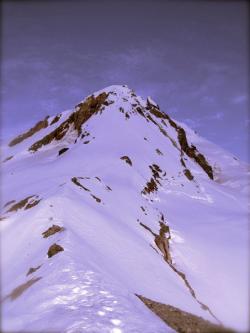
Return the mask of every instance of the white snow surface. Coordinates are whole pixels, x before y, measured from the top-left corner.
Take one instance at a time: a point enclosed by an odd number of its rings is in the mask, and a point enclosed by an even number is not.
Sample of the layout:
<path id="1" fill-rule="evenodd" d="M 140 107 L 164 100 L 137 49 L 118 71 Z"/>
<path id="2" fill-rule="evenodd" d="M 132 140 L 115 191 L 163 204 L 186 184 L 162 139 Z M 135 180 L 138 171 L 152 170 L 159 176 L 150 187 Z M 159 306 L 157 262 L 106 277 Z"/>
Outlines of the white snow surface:
<path id="1" fill-rule="evenodd" d="M 63 112 L 60 121 L 40 131 L 16 146 L 8 147 L 7 142 L 2 148 L 2 160 L 12 155 L 12 159 L 2 164 L 2 215 L 6 218 L 1 221 L 1 266 L 2 330 L 8 332 L 73 332 L 148 333 L 173 332 L 170 328 L 144 306 L 134 294 L 139 294 L 151 299 L 180 308 L 216 323 L 215 319 L 196 302 L 182 280 L 164 260 L 160 252 L 156 248 L 153 235 L 140 225 L 140 221 L 158 235 L 161 213 L 169 226 L 171 235 L 170 251 L 176 267 L 185 274 L 200 301 L 207 305 L 224 325 L 240 331 L 246 331 L 248 327 L 248 231 L 247 208 L 249 166 L 239 161 L 228 152 L 200 137 L 185 125 L 179 123 L 186 131 L 188 142 L 194 144 L 207 159 L 215 171 L 215 180 L 211 180 L 196 162 L 185 156 L 185 163 L 194 176 L 194 181 L 188 180 L 183 173 L 176 131 L 167 120 L 164 128 L 177 147 L 153 124 L 137 113 L 132 113 L 133 103 L 146 108 L 146 101 L 136 95 L 126 86 L 112 86 L 93 94 L 96 96 L 104 91 L 109 93 L 108 100 L 113 102 L 99 114 L 92 116 L 82 127 L 91 134 L 83 139 L 77 138 L 77 133 L 72 129 L 61 141 L 54 141 L 35 152 L 27 151 L 32 144 L 59 126 L 74 110 Z M 143 196 L 141 192 L 152 175 L 150 168 L 151 164 L 158 164 L 165 174 L 157 191 Z M 7 213 L 6 203 L 12 200 L 20 201 L 30 195 L 38 195 L 41 200 L 39 204 L 30 209 Z M 17 298 L 13 300 L 8 297 L 15 288 L 34 278 L 40 278 Z M 66 229 L 45 239 L 41 234 L 54 224 L 61 226 Z M 47 256 L 48 248 L 55 242 L 65 249 L 51 258 Z M 77 179 L 89 192 L 77 186 L 71 181 L 71 177 L 84 177 Z M 42 265 L 35 273 L 26 276 L 28 269 Z M 121 158 L 128 155 L 132 162 L 132 167 Z M 58 157 L 58 151 L 65 147 L 70 149 Z M 123 108 L 131 117 L 126 118 L 119 108 Z M 102 199 L 99 204 L 90 194 Z"/>

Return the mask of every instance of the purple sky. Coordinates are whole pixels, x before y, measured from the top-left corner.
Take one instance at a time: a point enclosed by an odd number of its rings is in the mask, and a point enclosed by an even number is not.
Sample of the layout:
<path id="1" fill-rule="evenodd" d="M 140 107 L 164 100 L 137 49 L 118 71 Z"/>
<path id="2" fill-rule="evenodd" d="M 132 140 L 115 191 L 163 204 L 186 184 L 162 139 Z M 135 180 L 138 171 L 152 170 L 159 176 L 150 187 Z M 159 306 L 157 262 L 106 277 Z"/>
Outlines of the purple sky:
<path id="1" fill-rule="evenodd" d="M 248 19 L 247 1 L 184 1 L 136 0 L 46 1 L 4 1 L 2 12 L 2 98 L 1 102 L 2 126 L 2 138 L 8 138 L 28 127 L 48 114 L 52 115 L 73 107 L 88 94 L 112 84 L 126 84 L 140 95 L 144 96 L 151 95 L 160 105 L 162 109 L 178 120 L 185 122 L 203 136 L 232 152 L 243 160 L 247 160 L 247 133 L 249 129 L 247 87 L 248 89 L 248 33 L 247 29 Z"/>

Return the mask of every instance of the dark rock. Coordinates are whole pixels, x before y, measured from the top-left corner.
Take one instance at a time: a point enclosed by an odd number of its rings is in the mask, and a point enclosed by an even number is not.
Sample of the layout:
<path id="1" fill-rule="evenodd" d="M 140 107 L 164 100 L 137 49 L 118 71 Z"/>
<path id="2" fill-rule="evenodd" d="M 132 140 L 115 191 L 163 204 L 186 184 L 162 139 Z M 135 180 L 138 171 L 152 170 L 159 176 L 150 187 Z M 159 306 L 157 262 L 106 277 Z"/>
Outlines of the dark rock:
<path id="1" fill-rule="evenodd" d="M 30 196 L 29 196 L 22 200 L 21 200 L 18 202 L 12 205 L 7 211 L 8 212 L 14 212 L 25 207 L 28 204 L 29 200 L 30 199 L 34 197 L 34 195 Z"/>
<path id="2" fill-rule="evenodd" d="M 83 189 L 84 189 L 84 190 L 89 192 L 90 190 L 89 189 L 85 187 L 79 182 L 77 177 L 73 177 L 71 180 L 74 184 Z"/>
<path id="3" fill-rule="evenodd" d="M 101 199 L 92 194 L 91 193 L 92 198 L 96 200 L 97 203 L 101 203 Z"/>
<path id="4" fill-rule="evenodd" d="M 182 333 L 191 333 L 195 332 L 204 333 L 236 333 L 232 330 L 224 327 L 220 325 L 217 325 L 206 320 L 201 317 L 191 314 L 173 306 L 157 302 L 137 294 L 135 295 L 152 311 L 166 323 L 166 324 L 177 332 Z"/>
<path id="5" fill-rule="evenodd" d="M 63 149 L 59 150 L 58 155 L 59 156 L 66 152 L 69 148 L 61 148 Z"/>
<path id="6" fill-rule="evenodd" d="M 151 194 L 149 193 L 154 192 L 158 190 L 157 184 L 156 183 L 154 179 L 155 178 L 151 178 L 149 182 L 147 182 L 145 187 L 144 188 L 142 192 L 144 194 Z"/>
<path id="7" fill-rule="evenodd" d="M 42 232 L 43 238 L 47 238 L 55 234 L 56 233 L 61 232 L 65 230 L 64 228 L 57 225 L 51 225 L 53 226 L 49 228 L 44 232 L 43 233 Z"/>
<path id="8" fill-rule="evenodd" d="M 38 200 L 33 200 L 26 205 L 25 210 L 32 208 L 37 205 L 38 205 L 41 200 L 42 199 Z"/>
<path id="9" fill-rule="evenodd" d="M 211 180 L 212 178 L 213 180 L 213 170 L 211 166 L 209 164 L 204 156 L 205 155 L 200 154 L 194 145 L 189 146 L 188 142 L 187 141 L 186 134 L 184 129 L 180 127 L 177 128 L 178 136 L 178 140 L 180 144 L 182 151 L 186 153 L 190 158 L 194 159 L 207 174 Z"/>
<path id="10" fill-rule="evenodd" d="M 131 166 L 132 166 L 132 163 L 131 159 L 127 156 L 123 156 L 119 159 L 126 161 L 125 162 Z"/>
<path id="11" fill-rule="evenodd" d="M 185 169 L 184 172 L 185 175 L 191 182 L 194 178 L 190 170 L 189 169 Z"/>
<path id="12" fill-rule="evenodd" d="M 63 123 L 53 131 L 44 137 L 40 140 L 34 143 L 29 149 L 31 151 L 36 151 L 44 145 L 50 144 L 53 140 L 61 140 L 65 135 L 72 124 L 77 133 L 79 137 L 82 133 L 82 125 L 92 116 L 100 111 L 102 105 L 107 104 L 106 100 L 108 96 L 105 92 L 95 97 L 93 95 L 89 97 L 83 102 L 76 106 L 76 111 L 71 114 Z"/>
<path id="13" fill-rule="evenodd" d="M 51 121 L 50 125 L 52 125 L 59 121 L 59 120 L 61 117 L 61 115 L 56 115 L 52 121 Z"/>
<path id="14" fill-rule="evenodd" d="M 63 247 L 62 247 L 59 245 L 55 243 L 52 245 L 51 245 L 49 249 L 47 254 L 48 256 L 48 258 L 50 258 L 55 255 L 59 252 L 64 251 Z"/>
<path id="15" fill-rule="evenodd" d="M 12 140 L 9 144 L 10 147 L 22 142 L 23 141 L 28 138 L 30 137 L 42 129 L 48 127 L 48 120 L 46 120 L 50 117 L 48 115 L 44 120 L 40 121 L 33 127 L 26 132 L 18 136 Z"/>

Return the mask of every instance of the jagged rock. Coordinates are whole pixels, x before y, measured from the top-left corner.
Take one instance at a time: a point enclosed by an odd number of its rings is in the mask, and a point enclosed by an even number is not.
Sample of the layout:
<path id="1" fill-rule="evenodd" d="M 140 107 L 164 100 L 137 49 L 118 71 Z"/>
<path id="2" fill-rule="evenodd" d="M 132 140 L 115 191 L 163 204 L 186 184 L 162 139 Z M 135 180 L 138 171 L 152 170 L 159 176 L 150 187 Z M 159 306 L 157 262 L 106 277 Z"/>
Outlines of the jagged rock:
<path id="1" fill-rule="evenodd" d="M 154 301 L 143 296 L 135 294 L 151 311 L 152 311 L 158 316 L 170 327 L 180 333 L 191 333 L 195 332 L 204 333 L 237 333 L 232 330 L 224 327 L 220 325 L 217 325 L 204 319 L 200 317 L 187 312 L 173 306 Z"/>
<path id="2" fill-rule="evenodd" d="M 47 116 L 44 120 L 40 121 L 33 127 L 26 132 L 18 136 L 12 140 L 9 144 L 10 147 L 22 142 L 23 141 L 28 138 L 30 137 L 42 129 L 48 127 L 48 120 L 49 116 Z"/>
<path id="3" fill-rule="evenodd" d="M 209 164 L 204 156 L 205 155 L 203 155 L 197 151 L 196 147 L 192 145 L 190 147 L 187 140 L 185 131 L 183 128 L 179 127 L 178 126 L 177 132 L 178 130 L 178 140 L 180 144 L 182 151 L 186 153 L 189 157 L 195 160 L 207 174 L 211 180 L 212 178 L 213 180 L 213 170 L 211 166 Z"/>
<path id="4" fill-rule="evenodd" d="M 158 183 L 159 183 L 159 179 L 161 179 L 160 173 L 162 173 L 162 171 L 160 167 L 156 164 L 152 164 L 154 165 L 149 166 L 152 172 L 154 180 Z"/>
<path id="5" fill-rule="evenodd" d="M 158 189 L 157 183 L 159 185 L 161 185 L 159 179 L 163 179 L 162 178 L 160 174 L 162 174 L 162 171 L 160 167 L 156 164 L 153 164 L 148 167 L 151 169 L 152 175 L 151 179 L 146 184 L 143 190 L 142 189 L 142 194 L 149 194 L 152 192 L 156 192 Z"/>
<path id="6" fill-rule="evenodd" d="M 57 225 L 51 225 L 53 226 L 49 228 L 44 232 L 42 233 L 43 237 L 43 238 L 47 238 L 51 236 L 56 233 L 61 232 L 65 230 L 64 228 Z"/>
<path id="7" fill-rule="evenodd" d="M 162 119 L 167 119 L 167 118 L 166 114 L 161 111 L 155 107 L 154 106 L 150 106 L 149 109 L 150 113 L 154 115 L 156 117 Z"/>
<path id="8" fill-rule="evenodd" d="M 169 226 L 162 222 L 160 222 L 160 226 L 159 235 L 156 235 L 155 238 L 155 243 L 159 249 L 162 253 L 164 258 L 167 262 L 168 263 L 172 264 L 172 260 L 170 252 L 169 243 L 170 235 L 170 231 Z"/>
<path id="9" fill-rule="evenodd" d="M 95 97 L 93 95 L 89 97 L 83 102 L 77 105 L 75 111 L 58 127 L 53 131 L 44 137 L 40 140 L 34 143 L 28 150 L 35 152 L 43 146 L 48 144 L 54 140 L 61 140 L 65 136 L 69 129 L 72 124 L 73 129 L 76 130 L 78 136 L 80 136 L 82 131 L 82 125 L 93 115 L 98 113 L 103 105 L 108 105 L 108 102 L 106 100 L 109 95 L 105 93 L 101 93 L 101 94 Z"/>
<path id="10" fill-rule="evenodd" d="M 25 209 L 31 208 L 32 207 L 39 203 L 40 199 L 39 201 L 37 200 L 33 201 L 30 203 L 28 203 L 31 198 L 36 197 L 35 195 L 30 195 L 32 196 L 29 196 L 22 200 L 12 205 L 7 211 L 8 212 L 14 212 L 25 207 Z"/>
<path id="11" fill-rule="evenodd" d="M 50 125 L 52 125 L 59 121 L 61 117 L 61 115 L 56 115 L 51 122 Z"/>
<path id="12" fill-rule="evenodd" d="M 181 147 L 182 152 L 185 152 L 190 158 L 194 159 L 207 174 L 211 180 L 212 178 L 213 180 L 213 170 L 212 168 L 207 161 L 204 155 L 201 154 L 194 145 L 189 146 L 186 136 L 185 130 L 181 127 L 176 124 L 168 115 L 151 105 L 148 105 L 147 110 L 148 108 L 149 112 L 157 118 L 163 119 L 167 119 L 172 127 L 177 131 L 178 135 L 178 140 Z M 147 118 L 157 126 L 164 135 L 168 137 L 176 148 L 177 148 L 176 142 L 171 138 L 169 136 L 165 130 L 149 115 L 147 115 Z"/>
<path id="13" fill-rule="evenodd" d="M 41 200 L 41 199 L 37 200 L 31 200 L 31 202 L 30 202 L 25 206 L 25 210 L 32 208 L 37 205 L 38 205 Z"/>
<path id="14" fill-rule="evenodd" d="M 147 182 L 145 187 L 144 188 L 142 192 L 144 194 L 151 194 L 149 193 L 154 192 L 158 190 L 157 184 L 156 183 L 154 179 L 155 178 L 151 178 L 149 182 Z"/>

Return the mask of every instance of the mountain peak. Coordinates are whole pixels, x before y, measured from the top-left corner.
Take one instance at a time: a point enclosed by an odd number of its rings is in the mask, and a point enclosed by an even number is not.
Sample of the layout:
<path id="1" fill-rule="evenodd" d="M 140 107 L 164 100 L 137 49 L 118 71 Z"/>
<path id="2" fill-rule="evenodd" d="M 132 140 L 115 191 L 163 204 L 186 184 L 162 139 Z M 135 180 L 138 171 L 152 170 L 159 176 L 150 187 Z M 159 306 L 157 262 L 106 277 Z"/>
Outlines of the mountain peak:
<path id="1" fill-rule="evenodd" d="M 100 90 L 95 92 L 94 95 L 98 95 L 103 92 L 110 93 L 114 92 L 115 93 L 123 93 L 127 94 L 131 92 L 132 90 L 127 85 L 123 84 L 118 84 L 116 85 L 111 85 L 104 88 Z"/>
<path id="2" fill-rule="evenodd" d="M 80 139 L 88 143 L 90 142 L 84 138 L 90 134 L 86 129 L 94 116 L 105 114 L 102 118 L 102 132 L 106 125 L 108 127 L 115 122 L 116 127 L 119 122 L 122 126 L 120 133 L 125 130 L 124 121 L 129 122 L 131 132 L 139 119 L 141 126 L 146 128 L 153 126 L 172 143 L 174 150 L 177 150 L 180 157 L 180 161 L 185 170 L 185 175 L 192 180 L 193 176 L 186 166 L 183 156 L 184 154 L 197 163 L 205 172 L 209 178 L 214 179 L 212 167 L 203 154 L 199 152 L 195 145 L 189 144 L 185 130 L 165 113 L 161 111 L 158 105 L 149 97 L 145 100 L 135 94 L 135 92 L 124 85 L 114 85 L 103 89 L 87 97 L 81 102 L 77 104 L 72 112 L 65 114 L 64 118 L 58 115 L 51 120 L 47 117 L 29 130 L 11 141 L 8 146 L 13 146 L 25 140 L 30 137 L 46 128 L 46 134 L 41 136 L 38 140 L 33 141 L 31 145 L 28 147 L 28 151 L 35 152 L 48 145 L 57 143 L 68 144 L 71 142 L 77 143 Z M 113 129 L 109 129 L 109 133 L 114 132 Z M 60 147 L 65 151 L 65 147 Z M 99 120 L 94 121 L 99 123 Z M 117 140 L 117 137 L 113 139 Z"/>

